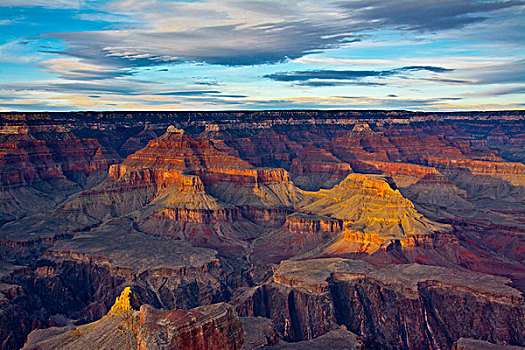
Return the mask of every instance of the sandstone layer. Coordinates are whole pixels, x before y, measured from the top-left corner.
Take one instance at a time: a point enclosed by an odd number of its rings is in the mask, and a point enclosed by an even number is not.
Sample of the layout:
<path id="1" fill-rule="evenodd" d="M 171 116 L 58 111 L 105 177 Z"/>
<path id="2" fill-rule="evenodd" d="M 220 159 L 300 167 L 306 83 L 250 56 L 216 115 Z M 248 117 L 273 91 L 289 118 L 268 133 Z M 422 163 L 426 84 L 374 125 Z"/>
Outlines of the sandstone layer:
<path id="1" fill-rule="evenodd" d="M 68 347 L 156 347 L 161 340 L 176 346 L 244 348 L 325 348 L 448 349 L 459 346 L 524 346 L 523 293 L 525 289 L 524 115 L 518 111 L 432 114 L 401 111 L 260 111 L 252 112 L 170 112 L 0 113 L 0 348 L 17 349 L 25 344 L 53 344 Z M 115 300 L 127 286 L 136 297 Z M 228 303 L 243 317 L 238 320 Z M 137 316 L 126 321 L 126 311 Z"/>
<path id="2" fill-rule="evenodd" d="M 146 304 L 142 306 L 128 286 L 117 299 L 109 313 L 96 322 L 77 327 L 50 328 L 45 330 L 37 330 L 30 334 L 24 349 L 128 349 L 189 349 L 219 349 L 230 350 L 242 349 L 244 344 L 243 333 L 241 323 L 232 307 L 224 303 L 203 306 L 190 310 L 158 310 Z"/>

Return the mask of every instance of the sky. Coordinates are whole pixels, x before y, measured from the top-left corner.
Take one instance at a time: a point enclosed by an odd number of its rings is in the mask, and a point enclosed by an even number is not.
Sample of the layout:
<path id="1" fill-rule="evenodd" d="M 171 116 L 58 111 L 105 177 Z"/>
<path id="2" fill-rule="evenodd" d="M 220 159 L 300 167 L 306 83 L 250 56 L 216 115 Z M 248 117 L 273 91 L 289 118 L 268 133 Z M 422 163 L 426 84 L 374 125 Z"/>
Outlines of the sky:
<path id="1" fill-rule="evenodd" d="M 525 109 L 525 0 L 300 0 L 213 0 L 193 1 L 147 0 L 0 0 L 0 111 L 169 110 L 348 109 L 397 109 L 433 111 Z"/>

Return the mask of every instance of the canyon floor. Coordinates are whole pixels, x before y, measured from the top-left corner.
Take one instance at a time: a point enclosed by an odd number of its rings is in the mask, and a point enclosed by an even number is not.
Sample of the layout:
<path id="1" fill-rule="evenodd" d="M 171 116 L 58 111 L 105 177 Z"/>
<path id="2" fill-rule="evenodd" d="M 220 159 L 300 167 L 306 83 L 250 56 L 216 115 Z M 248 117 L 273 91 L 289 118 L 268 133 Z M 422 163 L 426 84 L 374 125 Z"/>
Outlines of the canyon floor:
<path id="1" fill-rule="evenodd" d="M 261 112 L 230 112 L 0 113 L 0 349 L 498 349 L 517 349 L 525 347 L 525 114 L 521 111 L 457 113 L 424 113 L 397 111 L 269 111 Z"/>

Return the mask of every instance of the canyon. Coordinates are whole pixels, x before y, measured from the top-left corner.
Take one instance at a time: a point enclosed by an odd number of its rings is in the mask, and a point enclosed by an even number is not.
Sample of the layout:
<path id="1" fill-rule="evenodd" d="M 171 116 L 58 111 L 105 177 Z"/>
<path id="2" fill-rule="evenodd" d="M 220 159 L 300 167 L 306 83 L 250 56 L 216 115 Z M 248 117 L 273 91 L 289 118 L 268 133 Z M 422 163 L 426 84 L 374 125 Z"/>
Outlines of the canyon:
<path id="1" fill-rule="evenodd" d="M 435 113 L 396 111 L 241 111 L 237 112 L 142 112 L 0 113 L 0 349 L 379 349 L 516 349 L 525 346 L 525 117 L 523 111 Z"/>

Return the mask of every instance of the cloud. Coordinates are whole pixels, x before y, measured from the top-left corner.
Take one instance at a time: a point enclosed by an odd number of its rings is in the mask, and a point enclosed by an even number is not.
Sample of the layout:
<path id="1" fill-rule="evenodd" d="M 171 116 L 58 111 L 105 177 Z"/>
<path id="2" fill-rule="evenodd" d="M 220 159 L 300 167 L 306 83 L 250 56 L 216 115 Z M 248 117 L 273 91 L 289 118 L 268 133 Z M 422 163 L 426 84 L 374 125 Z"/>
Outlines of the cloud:
<path id="1" fill-rule="evenodd" d="M 347 81 L 343 82 L 339 81 L 305 81 L 294 84 L 298 86 L 317 87 L 322 87 L 345 86 L 350 85 L 365 86 L 385 86 L 386 84 L 387 83 L 365 82 L 351 82 Z"/>
<path id="2" fill-rule="evenodd" d="M 129 103 L 160 106 L 177 103 L 221 105 L 236 105 L 242 100 L 246 108 L 261 106 L 309 106 L 313 108 L 348 102 L 348 99 L 322 101 L 313 99 L 307 101 L 299 99 L 315 87 L 360 86 L 372 96 L 394 93 L 400 96 L 435 96 L 447 83 L 458 97 L 468 91 L 474 93 L 484 88 L 473 85 L 514 84 L 523 83 L 525 62 L 516 58 L 524 41 L 522 18 L 525 0 L 338 0 L 323 2 L 312 0 L 291 1 L 273 0 L 207 0 L 203 1 L 141 0 L 56 0 L 3 0 L 0 6 L 15 6 L 12 11 L 40 13 L 43 21 L 26 32 L 15 26 L 5 26 L 17 38 L 0 46 L 0 61 L 25 67 L 27 76 L 19 79 L 13 69 L 4 87 L 34 92 L 41 95 L 82 94 L 108 99 L 106 105 L 113 105 L 117 97 Z M 398 97 L 394 103 L 387 99 L 376 104 L 362 98 L 358 103 L 387 108 L 405 100 Z M 499 56 L 500 62 L 474 62 L 465 56 Z M 289 89 L 272 81 L 285 82 L 305 89 Z M 53 80 L 39 81 L 42 72 L 53 74 Z M 69 21 L 55 22 L 55 16 L 70 16 Z M 389 84 L 395 89 L 365 89 Z M 495 86 L 484 87 L 498 95 L 502 90 L 494 90 Z M 298 102 L 289 100 L 295 93 L 300 94 Z M 268 98 L 269 103 L 247 99 Z M 489 45 L 501 45 L 500 52 Z M 29 72 L 32 67 L 37 67 L 39 72 Z M 269 66 L 282 63 L 283 68 Z M 399 50 L 392 56 L 388 50 Z M 419 91 L 406 89 L 411 85 Z M 180 63 L 180 69 L 171 68 Z M 29 9 L 17 7 L 43 7 Z"/>
<path id="3" fill-rule="evenodd" d="M 437 31 L 463 27 L 467 25 L 484 21 L 490 17 L 489 12 L 525 5 L 525 0 L 510 0 L 506 1 L 496 0 L 374 0 L 355 0 L 353 1 L 339 1 L 340 6 L 352 12 L 351 16 L 361 21 L 369 22 L 373 27 L 393 27 L 411 30 L 424 31 Z"/>
<path id="4" fill-rule="evenodd" d="M 464 93 L 463 96 L 468 97 L 489 97 L 506 95 L 521 94 L 525 94 L 525 85 L 520 85 L 522 86 L 499 87 L 491 89 L 481 91 L 477 92 Z"/>
<path id="5" fill-rule="evenodd" d="M 76 58 L 55 58 L 39 62 L 36 66 L 43 68 L 44 71 L 58 75 L 61 79 L 76 80 L 89 80 L 110 79 L 132 75 L 131 71 L 124 69 L 115 70 L 110 67 L 105 67 L 88 63 Z"/>
<path id="6" fill-rule="evenodd" d="M 313 83 L 309 86 L 315 86 L 315 82 L 309 82 L 312 80 L 343 80 L 358 81 L 369 77 L 378 78 L 392 76 L 397 76 L 406 77 L 408 72 L 427 71 L 435 73 L 444 73 L 453 71 L 454 70 L 441 67 L 427 66 L 407 66 L 405 67 L 383 70 L 314 70 L 304 71 L 282 72 L 264 75 L 264 77 L 277 81 L 286 82 L 308 82 Z M 378 85 L 378 83 L 362 83 L 365 85 Z"/>
<path id="7" fill-rule="evenodd" d="M 521 83 L 525 83 L 525 58 L 517 61 L 490 65 L 482 68 L 483 69 L 464 69 L 462 74 L 467 77 L 475 80 L 479 84 L 498 84 Z"/>
<path id="8" fill-rule="evenodd" d="M 157 0 L 148 1 L 126 0 L 107 5 L 104 10 L 136 24 L 124 30 L 105 30 L 86 32 L 64 32 L 51 35 L 68 43 L 68 48 L 57 53 L 117 67 L 153 66 L 162 63 L 199 62 L 230 66 L 252 65 L 281 62 L 290 59 L 298 59 L 308 54 L 348 45 L 367 37 L 366 31 L 390 28 L 425 31 L 449 30 L 485 20 L 492 12 L 524 5 L 525 0 L 496 1 L 454 0 L 365 0 L 342 1 L 320 4 L 313 0 L 285 3 L 276 0 L 260 1 L 211 0 L 204 2 L 177 2 Z"/>
<path id="9" fill-rule="evenodd" d="M 306 64 L 312 64 L 335 65 L 379 65 L 392 64 L 394 60 L 378 59 L 351 59 L 341 58 L 321 57 L 317 58 L 313 57 L 300 57 L 293 62 L 296 62 Z"/>
<path id="10" fill-rule="evenodd" d="M 42 7 L 52 9 L 78 9 L 84 7 L 90 3 L 93 3 L 93 1 L 75 0 L 21 0 L 3 0 L 0 3 L 0 7 Z"/>
<path id="11" fill-rule="evenodd" d="M 191 96 L 204 95 L 215 94 L 219 94 L 222 92 L 215 90 L 196 90 L 192 91 L 180 91 L 162 92 L 155 93 L 158 95 L 163 95 L 182 96 Z"/>
<path id="12" fill-rule="evenodd" d="M 220 84 L 216 81 L 196 81 L 192 83 L 196 85 L 213 86 L 219 86 Z"/>
<path id="13" fill-rule="evenodd" d="M 299 22 L 289 22 L 287 23 L 275 23 L 246 27 L 239 25 L 225 25 L 206 27 L 185 31 L 148 31 L 136 30 L 57 33 L 51 35 L 68 43 L 68 48 L 54 53 L 84 59 L 95 64 L 104 64 L 120 68 L 125 67 L 152 66 L 169 63 L 200 62 L 229 66 L 237 66 L 279 62 L 288 59 L 293 59 L 311 53 L 341 45 L 341 38 L 324 37 L 325 34 L 332 33 L 335 28 L 320 28 L 313 23 Z M 345 37 L 355 39 L 350 34 Z"/>

